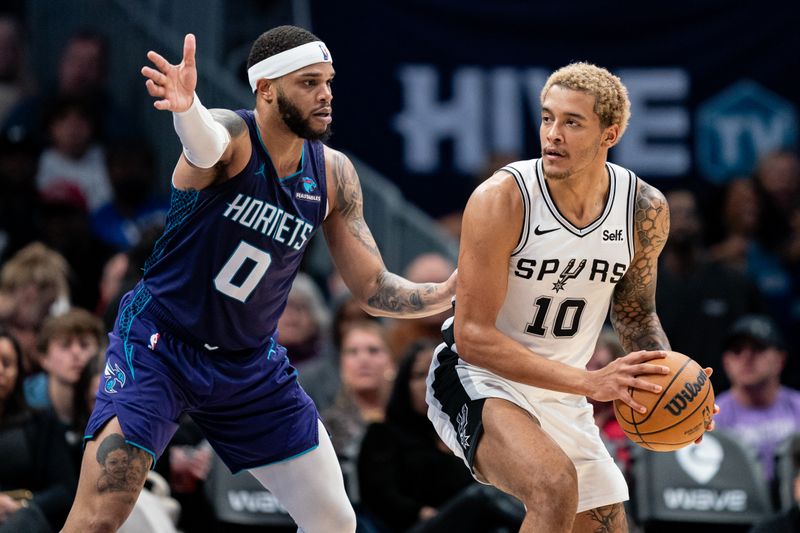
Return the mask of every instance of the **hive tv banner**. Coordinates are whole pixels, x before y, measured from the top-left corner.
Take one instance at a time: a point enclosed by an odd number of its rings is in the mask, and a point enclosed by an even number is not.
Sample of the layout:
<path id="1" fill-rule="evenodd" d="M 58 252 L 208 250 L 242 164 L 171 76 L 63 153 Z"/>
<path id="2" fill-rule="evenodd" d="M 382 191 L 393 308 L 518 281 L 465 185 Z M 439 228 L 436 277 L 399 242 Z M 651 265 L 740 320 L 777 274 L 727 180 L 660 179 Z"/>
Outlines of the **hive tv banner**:
<path id="1" fill-rule="evenodd" d="M 330 47 L 335 56 L 333 147 L 354 153 L 394 180 L 408 197 L 435 215 L 461 207 L 470 191 L 500 163 L 539 156 L 539 92 L 551 71 L 572 61 L 589 61 L 610 69 L 621 77 L 630 91 L 633 119 L 619 146 L 612 151 L 611 160 L 658 184 L 692 178 L 713 185 L 750 172 L 760 154 L 782 147 L 797 148 L 800 101 L 800 9 L 783 2 L 678 1 L 667 6 L 628 2 L 600 3 L 578 0 L 566 3 L 519 1 L 433 0 L 351 0 L 344 2 L 311 1 L 313 29 Z"/>

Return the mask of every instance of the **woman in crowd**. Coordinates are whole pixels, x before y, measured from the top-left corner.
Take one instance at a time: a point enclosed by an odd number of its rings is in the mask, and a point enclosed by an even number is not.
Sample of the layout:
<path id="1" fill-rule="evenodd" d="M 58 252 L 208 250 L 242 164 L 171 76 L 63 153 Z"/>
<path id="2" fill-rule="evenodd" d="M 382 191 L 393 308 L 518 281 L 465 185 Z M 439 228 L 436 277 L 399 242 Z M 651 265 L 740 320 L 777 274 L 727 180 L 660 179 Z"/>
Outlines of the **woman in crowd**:
<path id="1" fill-rule="evenodd" d="M 48 414 L 30 410 L 25 402 L 23 390 L 22 354 L 18 343 L 4 330 L 0 329 L 0 455 L 3 459 L 0 463 L 0 533 L 23 532 L 35 533 L 58 530 L 64 522 L 75 490 L 76 480 L 66 446 L 60 435 L 55 418 Z"/>
<path id="2" fill-rule="evenodd" d="M 351 499 L 358 502 L 358 493 L 355 483 L 355 462 L 363 435 L 368 423 L 382 421 L 385 415 L 385 406 L 395 373 L 395 367 L 389 347 L 385 328 L 379 322 L 369 321 L 358 321 L 346 326 L 343 333 L 339 354 L 341 384 L 333 405 L 321 414 L 330 433 L 333 445 L 340 460 Z"/>
<path id="3" fill-rule="evenodd" d="M 364 435 L 358 462 L 358 472 L 363 508 L 392 532 L 411 531 L 415 533 L 453 532 L 470 533 L 518 530 L 524 516 L 524 509 L 520 503 L 494 488 L 476 483 L 460 459 L 454 456 L 439 439 L 426 415 L 425 382 L 434 347 L 433 341 L 423 340 L 412 344 L 400 366 L 387 408 L 385 421 L 371 424 Z"/>

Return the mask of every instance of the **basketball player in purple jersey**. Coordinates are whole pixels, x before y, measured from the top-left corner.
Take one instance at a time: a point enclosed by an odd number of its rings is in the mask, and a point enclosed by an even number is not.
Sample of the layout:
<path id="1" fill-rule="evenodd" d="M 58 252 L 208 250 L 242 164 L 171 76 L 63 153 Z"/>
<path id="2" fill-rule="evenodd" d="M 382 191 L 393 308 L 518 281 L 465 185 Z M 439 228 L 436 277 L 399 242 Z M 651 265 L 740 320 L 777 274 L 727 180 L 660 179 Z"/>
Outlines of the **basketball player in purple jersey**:
<path id="1" fill-rule="evenodd" d="M 157 110 L 171 111 L 183 149 L 172 178 L 172 204 L 165 231 L 145 266 L 142 282 L 123 299 L 108 351 L 104 376 L 86 432 L 86 444 L 77 496 L 63 531 L 115 531 L 129 515 L 151 467 L 169 442 L 184 411 L 199 424 L 215 450 L 233 472 L 248 470 L 281 501 L 303 532 L 355 532 L 355 516 L 346 495 L 337 459 L 316 408 L 298 384 L 275 328 L 309 239 L 321 225 L 335 263 L 353 294 L 372 315 L 417 318 L 447 310 L 454 292 L 455 274 L 445 283 L 415 284 L 387 271 L 362 214 L 362 195 L 355 169 L 346 156 L 322 144 L 330 132 L 333 70 L 331 53 L 317 37 L 302 28 L 282 26 L 264 33 L 253 43 L 247 70 L 256 101 L 255 110 L 207 110 L 196 96 L 195 37 L 186 35 L 182 63 L 174 66 L 152 50 L 147 56 L 155 67 L 141 69 Z M 124 466 L 127 475 L 113 475 L 106 459 L 115 454 L 115 473 Z"/>

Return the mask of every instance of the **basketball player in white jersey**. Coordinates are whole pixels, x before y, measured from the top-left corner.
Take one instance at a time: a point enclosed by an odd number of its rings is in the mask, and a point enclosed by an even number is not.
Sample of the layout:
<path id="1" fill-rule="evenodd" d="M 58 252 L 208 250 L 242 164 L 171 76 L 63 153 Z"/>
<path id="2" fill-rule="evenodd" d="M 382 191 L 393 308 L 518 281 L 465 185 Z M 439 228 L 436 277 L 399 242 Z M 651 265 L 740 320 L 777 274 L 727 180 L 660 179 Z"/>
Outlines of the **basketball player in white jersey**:
<path id="1" fill-rule="evenodd" d="M 631 397 L 630 388 L 659 392 L 659 387 L 647 381 L 645 376 L 669 371 L 657 362 L 670 347 L 655 311 L 656 266 L 669 231 L 669 211 L 663 195 L 628 170 L 607 162 L 608 150 L 620 140 L 628 121 L 630 104 L 624 84 L 607 70 L 585 63 L 574 63 L 553 73 L 542 90 L 541 158 L 507 165 L 478 187 L 467 204 L 463 221 L 455 318 L 443 325 L 445 343 L 437 348 L 428 379 L 429 416 L 444 442 L 471 468 L 476 478 L 518 497 L 528 510 L 520 531 L 541 533 L 628 531 L 622 502 L 629 498 L 626 482 L 601 441 L 587 396 L 602 401 L 620 399 L 643 413 L 645 408 Z M 610 306 L 613 324 L 628 354 L 596 372 L 585 369 Z"/>

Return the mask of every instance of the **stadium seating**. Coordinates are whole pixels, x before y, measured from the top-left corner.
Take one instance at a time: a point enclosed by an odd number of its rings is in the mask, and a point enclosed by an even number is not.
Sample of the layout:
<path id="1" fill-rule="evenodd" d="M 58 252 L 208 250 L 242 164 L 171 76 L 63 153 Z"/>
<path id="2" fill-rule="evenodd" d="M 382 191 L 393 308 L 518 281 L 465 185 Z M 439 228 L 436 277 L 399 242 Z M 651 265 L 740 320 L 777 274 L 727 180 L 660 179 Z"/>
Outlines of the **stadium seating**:
<path id="1" fill-rule="evenodd" d="M 632 498 L 636 502 L 634 514 L 640 524 L 677 522 L 744 526 L 757 522 L 772 512 L 768 489 L 759 465 L 754 456 L 733 437 L 720 431 L 705 435 L 701 443 L 671 453 L 655 452 L 637 448 L 634 453 Z"/>

